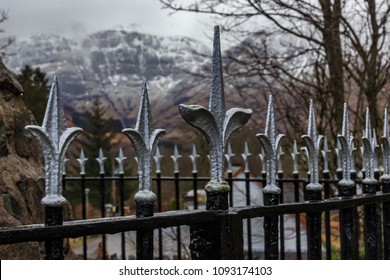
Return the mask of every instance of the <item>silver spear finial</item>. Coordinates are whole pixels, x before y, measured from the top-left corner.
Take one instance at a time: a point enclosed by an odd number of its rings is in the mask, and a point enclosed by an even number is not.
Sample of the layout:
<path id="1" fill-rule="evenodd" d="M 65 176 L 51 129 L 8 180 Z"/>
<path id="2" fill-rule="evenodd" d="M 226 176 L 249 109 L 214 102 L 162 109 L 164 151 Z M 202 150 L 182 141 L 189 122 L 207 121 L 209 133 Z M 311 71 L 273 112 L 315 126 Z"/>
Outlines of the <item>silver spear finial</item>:
<path id="1" fill-rule="evenodd" d="M 323 148 L 321 152 L 323 157 L 324 167 L 323 172 L 329 172 L 329 159 L 328 154 L 329 156 L 330 151 L 328 147 L 327 139 L 328 138 L 324 137 L 324 143 Z"/>
<path id="2" fill-rule="evenodd" d="M 99 165 L 99 173 L 101 174 L 105 174 L 105 172 L 104 163 L 107 158 L 108 157 L 105 157 L 101 148 L 99 148 L 99 154 L 97 158 L 95 159 L 98 161 Z"/>
<path id="3" fill-rule="evenodd" d="M 86 158 L 84 153 L 83 149 L 81 149 L 79 158 L 76 160 L 79 162 L 80 168 L 80 175 L 85 175 L 85 165 L 88 160 L 88 158 Z"/>
<path id="4" fill-rule="evenodd" d="M 69 161 L 69 159 L 65 156 L 63 164 L 63 168 L 62 175 L 65 176 L 66 174 L 66 170 L 67 164 Z"/>
<path id="5" fill-rule="evenodd" d="M 343 161 L 342 156 L 341 145 L 339 141 L 337 139 L 336 144 L 336 146 L 334 150 L 335 150 L 337 159 L 337 170 L 335 171 L 340 172 L 342 171 Z"/>
<path id="6" fill-rule="evenodd" d="M 310 100 L 310 104 L 308 126 L 308 134 L 302 136 L 302 140 L 303 139 L 306 146 L 309 160 L 310 179 L 310 183 L 306 187 L 307 190 L 319 191 L 323 189 L 322 185 L 319 182 L 318 158 L 318 155 L 323 137 L 322 135 L 318 136 L 317 133 L 315 113 L 313 102 L 314 101 Z"/>
<path id="7" fill-rule="evenodd" d="M 137 202 L 154 202 L 156 198 L 155 194 L 151 191 L 152 183 L 151 173 L 152 167 L 152 158 L 155 152 L 158 142 L 165 134 L 165 130 L 159 129 L 153 129 L 152 124 L 152 120 L 146 82 L 144 82 L 142 87 L 139 110 L 135 128 L 126 128 L 121 131 L 131 140 L 134 147 L 138 161 L 139 190 L 134 197 Z"/>
<path id="8" fill-rule="evenodd" d="M 283 152 L 283 148 L 284 147 L 280 146 L 277 153 L 278 169 L 278 173 L 283 173 L 283 162 L 282 158 L 284 157 L 285 153 Z"/>
<path id="9" fill-rule="evenodd" d="M 338 135 L 338 141 L 340 144 L 340 157 L 342 165 L 342 179 L 339 183 L 340 186 L 347 187 L 354 187 L 355 183 L 351 179 L 352 162 L 354 149 L 353 142 L 353 137 L 350 133 L 349 124 L 349 116 L 347 103 L 344 103 L 344 110 L 343 117 L 342 130 L 341 135 Z"/>
<path id="10" fill-rule="evenodd" d="M 44 118 L 42 126 L 29 125 L 24 128 L 32 134 L 40 145 L 42 149 L 45 165 L 45 197 L 40 201 L 44 206 L 59 207 L 65 204 L 66 200 L 62 195 L 62 174 L 65 155 L 68 146 L 77 135 L 82 132 L 82 129 L 77 127 L 67 128 L 66 121 L 59 89 L 57 78 L 54 76 L 51 88 Z"/>
<path id="11" fill-rule="evenodd" d="M 117 173 L 121 175 L 124 174 L 124 162 L 127 158 L 128 157 L 124 157 L 123 152 L 121 146 L 119 149 L 118 157 L 115 158 L 116 162 L 117 161 L 119 169 Z"/>
<path id="12" fill-rule="evenodd" d="M 173 159 L 174 167 L 174 172 L 177 173 L 179 172 L 179 160 L 182 156 L 180 155 L 176 144 L 175 144 L 174 148 L 174 152 L 172 156 L 171 157 L 172 161 Z"/>
<path id="13" fill-rule="evenodd" d="M 179 105 L 179 110 L 184 120 L 188 123 L 201 131 L 206 138 L 210 146 L 211 180 L 206 186 L 206 191 L 213 192 L 224 192 L 229 191 L 230 187 L 224 180 L 224 159 L 223 161 L 225 147 L 230 136 L 233 132 L 245 124 L 249 119 L 253 110 L 235 108 L 225 111 L 224 94 L 223 84 L 222 65 L 219 34 L 219 26 L 214 27 L 214 38 L 212 70 L 212 77 L 210 95 L 209 110 L 199 105 Z"/>
<path id="14" fill-rule="evenodd" d="M 156 173 L 161 173 L 161 160 L 163 157 L 160 153 L 159 147 L 157 145 L 156 149 L 155 154 L 153 158 L 155 163 L 156 169 Z"/>
<path id="15" fill-rule="evenodd" d="M 263 193 L 267 193 L 278 194 L 281 192 L 280 188 L 276 184 L 276 165 L 277 153 L 279 149 L 280 144 L 282 140 L 285 136 L 282 134 L 276 134 L 276 128 L 275 124 L 273 104 L 272 95 L 269 97 L 268 106 L 265 133 L 263 134 L 257 134 L 256 136 L 260 142 L 265 156 L 265 161 L 267 173 L 267 182 L 265 188 L 263 189 Z"/>
<path id="16" fill-rule="evenodd" d="M 192 164 L 192 172 L 195 173 L 197 172 L 197 161 L 199 157 L 199 155 L 197 153 L 195 144 L 193 144 L 192 149 L 192 154 L 189 156 L 191 160 Z"/>
<path id="17" fill-rule="evenodd" d="M 299 172 L 298 165 L 298 159 L 300 154 L 298 149 L 297 146 L 296 140 L 294 140 L 293 149 L 292 153 L 291 154 L 293 162 L 293 173 L 297 173 Z"/>
<path id="18" fill-rule="evenodd" d="M 374 158 L 376 153 L 375 151 L 376 145 L 375 140 L 373 136 L 373 131 L 371 127 L 371 124 L 369 112 L 369 108 L 367 108 L 366 111 L 366 124 L 364 133 L 364 137 L 362 138 L 363 142 L 364 152 L 363 151 L 365 170 L 366 168 L 366 181 L 374 179 L 374 163 L 375 159 Z"/>
<path id="19" fill-rule="evenodd" d="M 241 155 L 244 161 L 245 167 L 245 172 L 249 172 L 249 158 L 252 154 L 249 151 L 248 145 L 247 142 L 245 142 L 244 147 L 244 151 Z"/>
<path id="20" fill-rule="evenodd" d="M 266 168 L 265 157 L 264 150 L 262 147 L 260 152 L 259 155 L 259 156 L 261 164 L 261 173 L 266 173 Z"/>
<path id="21" fill-rule="evenodd" d="M 227 172 L 232 172 L 232 159 L 235 155 L 232 153 L 231 144 L 229 143 L 228 142 L 227 153 L 225 153 L 225 158 L 227 162 Z"/>

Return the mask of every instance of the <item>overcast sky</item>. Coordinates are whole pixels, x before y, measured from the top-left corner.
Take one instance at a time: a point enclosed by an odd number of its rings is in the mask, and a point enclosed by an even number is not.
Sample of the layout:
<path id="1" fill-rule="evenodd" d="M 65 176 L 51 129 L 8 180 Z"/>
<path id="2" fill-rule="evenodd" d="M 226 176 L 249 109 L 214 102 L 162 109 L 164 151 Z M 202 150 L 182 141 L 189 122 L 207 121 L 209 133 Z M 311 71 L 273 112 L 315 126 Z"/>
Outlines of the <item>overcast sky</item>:
<path id="1" fill-rule="evenodd" d="M 211 20 L 208 16 L 190 13 L 179 13 L 169 16 L 169 10 L 161 10 L 161 5 L 158 0 L 1 0 L 0 7 L 8 12 L 9 19 L 1 26 L 6 32 L 0 35 L 5 36 L 25 37 L 37 33 L 53 33 L 62 35 L 68 37 L 78 36 L 97 31 L 112 28 L 118 28 L 122 27 L 127 30 L 136 30 L 142 32 L 160 35 L 185 35 L 204 42 L 209 42 L 208 36 L 212 35 L 212 24 Z"/>

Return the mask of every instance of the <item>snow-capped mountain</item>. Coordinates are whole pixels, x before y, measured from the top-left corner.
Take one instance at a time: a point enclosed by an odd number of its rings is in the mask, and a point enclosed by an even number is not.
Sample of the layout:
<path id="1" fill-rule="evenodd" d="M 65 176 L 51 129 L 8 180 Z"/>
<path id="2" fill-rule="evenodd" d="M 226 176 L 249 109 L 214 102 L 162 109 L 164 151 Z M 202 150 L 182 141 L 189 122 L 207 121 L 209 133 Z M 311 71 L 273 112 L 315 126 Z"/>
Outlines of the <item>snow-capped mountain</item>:
<path id="1" fill-rule="evenodd" d="M 210 48 L 188 37 L 163 37 L 120 30 L 108 30 L 89 35 L 77 41 L 65 38 L 58 35 L 36 35 L 24 40 L 17 40 L 12 46 L 11 52 L 16 54 L 7 58 L 5 62 L 10 69 L 17 73 L 26 65 L 39 68 L 50 75 L 57 75 L 67 114 L 77 122 L 76 116 L 85 112 L 89 107 L 93 98 L 99 96 L 107 110 L 107 114 L 117 120 L 125 127 L 134 126 L 134 122 L 137 115 L 140 89 L 143 81 L 147 81 L 152 108 L 152 115 L 157 126 L 168 130 L 177 125 L 170 119 L 180 117 L 177 108 L 177 104 L 190 102 L 194 88 L 205 84 L 203 80 L 185 72 L 198 72 L 204 67 L 209 67 L 211 59 L 196 55 L 193 51 L 206 54 L 211 54 Z M 208 92 L 202 88 L 202 95 L 207 96 Z"/>

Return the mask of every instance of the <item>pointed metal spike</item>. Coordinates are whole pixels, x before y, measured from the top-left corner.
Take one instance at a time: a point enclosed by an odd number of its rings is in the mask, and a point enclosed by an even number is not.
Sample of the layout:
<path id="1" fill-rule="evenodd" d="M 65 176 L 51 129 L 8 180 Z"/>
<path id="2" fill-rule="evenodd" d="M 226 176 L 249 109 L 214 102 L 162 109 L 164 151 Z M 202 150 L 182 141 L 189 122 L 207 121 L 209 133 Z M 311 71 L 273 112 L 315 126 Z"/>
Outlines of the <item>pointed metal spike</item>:
<path id="1" fill-rule="evenodd" d="M 281 140 L 285 138 L 283 134 L 276 135 L 276 130 L 274 114 L 272 96 L 269 96 L 267 116 L 265 132 L 264 134 L 257 134 L 256 136 L 260 142 L 264 153 L 264 161 L 267 172 L 267 180 L 265 188 L 263 189 L 263 193 L 278 194 L 281 192 L 280 188 L 276 184 L 276 162 L 279 148 Z M 280 160 L 279 164 L 282 164 Z M 282 171 L 282 166 L 280 165 L 281 169 Z"/>
<path id="2" fill-rule="evenodd" d="M 245 172 L 249 172 L 249 158 L 252 154 L 249 151 L 248 145 L 247 142 L 245 142 L 244 147 L 244 152 L 241 154 L 244 161 L 245 167 Z"/>
<path id="3" fill-rule="evenodd" d="M 99 148 L 99 154 L 98 158 L 95 159 L 98 161 L 99 165 L 99 169 L 100 169 L 99 173 L 101 174 L 105 174 L 104 161 L 108 158 L 104 157 L 103 152 L 101 148 Z"/>
<path id="4" fill-rule="evenodd" d="M 67 164 L 69 161 L 69 159 L 65 156 L 63 164 L 63 168 L 62 175 L 65 176 L 66 174 L 66 170 Z"/>
<path id="5" fill-rule="evenodd" d="M 259 154 L 259 156 L 261 164 L 261 173 L 266 173 L 266 168 L 265 157 L 264 150 L 262 147 Z"/>
<path id="6" fill-rule="evenodd" d="M 83 149 L 81 149 L 79 158 L 76 160 L 79 162 L 80 168 L 80 175 L 85 175 L 85 165 L 88 160 L 88 158 L 86 158 L 84 153 Z"/>
<path id="7" fill-rule="evenodd" d="M 63 109 L 57 78 L 54 76 L 49 96 L 45 114 L 42 126 L 32 125 L 25 126 L 25 129 L 33 135 L 42 148 L 45 166 L 45 197 L 40 201 L 44 206 L 57 207 L 61 207 L 66 203 L 66 199 L 62 195 L 62 174 L 64 170 L 64 162 L 67 148 L 73 140 L 82 130 L 81 128 L 67 128 L 65 116 Z"/>
<path id="8" fill-rule="evenodd" d="M 308 123 L 308 133 L 307 135 L 311 137 L 312 141 L 316 144 L 318 135 L 317 134 L 317 130 L 315 112 L 313 102 L 312 98 L 311 100 L 310 98 L 309 116 Z"/>
<path id="9" fill-rule="evenodd" d="M 148 94 L 147 85 L 145 81 L 142 86 L 141 93 L 140 101 L 140 105 L 136 124 L 135 129 L 139 131 L 144 138 L 144 142 L 149 142 L 153 130 L 152 123 L 152 118 L 150 110 L 150 104 Z"/>
<path id="10" fill-rule="evenodd" d="M 323 156 L 324 168 L 323 172 L 329 172 L 329 159 L 328 155 L 330 152 L 329 148 L 328 147 L 327 139 L 328 138 L 324 137 L 324 141 L 323 150 L 321 152 Z"/>
<path id="11" fill-rule="evenodd" d="M 291 154 L 293 162 L 293 173 L 297 173 L 299 172 L 298 165 L 298 159 L 300 154 L 298 149 L 297 146 L 296 140 L 294 140 L 293 149 L 292 153 Z"/>
<path id="12" fill-rule="evenodd" d="M 365 138 L 369 139 L 371 142 L 372 134 L 371 122 L 370 118 L 369 109 L 367 106 L 366 111 L 366 116 L 365 129 L 364 134 Z"/>
<path id="13" fill-rule="evenodd" d="M 219 131 L 222 132 L 225 115 L 225 102 L 223 81 L 222 64 L 220 45 L 220 37 L 219 26 L 215 26 L 214 29 L 213 50 L 212 61 L 212 73 L 210 93 L 209 111 L 213 114 L 217 124 Z"/>
<path id="14" fill-rule="evenodd" d="M 269 97 L 267 114 L 265 132 L 265 134 L 271 142 L 273 149 L 275 149 L 276 137 L 276 130 L 275 123 L 274 112 L 272 96 L 271 94 Z"/>
<path id="15" fill-rule="evenodd" d="M 389 138 L 390 136 L 389 137 L 388 121 L 388 115 L 387 108 L 385 108 L 384 111 L 383 129 L 383 137 Z"/>
<path id="16" fill-rule="evenodd" d="M 153 158 L 156 166 L 156 173 L 161 173 L 161 160 L 163 157 L 160 153 L 159 147 L 157 145 L 156 149 L 155 154 Z"/>
<path id="17" fill-rule="evenodd" d="M 343 168 L 342 167 L 343 163 L 341 162 L 343 162 L 341 146 L 339 140 L 336 141 L 336 146 L 334 150 L 335 150 L 337 159 L 337 172 L 341 172 Z"/>
<path id="18" fill-rule="evenodd" d="M 232 153 L 231 144 L 229 143 L 228 142 L 227 153 L 225 153 L 225 158 L 227 162 L 227 172 L 232 172 L 232 159 L 235 155 Z"/>
<path id="19" fill-rule="evenodd" d="M 384 111 L 383 126 L 382 149 L 383 151 L 383 161 L 384 173 L 381 178 L 382 181 L 389 181 L 390 179 L 390 139 L 388 125 L 388 112 L 386 107 Z"/>
<path id="20" fill-rule="evenodd" d="M 342 128 L 342 136 L 344 136 L 348 141 L 350 140 L 350 136 L 349 119 L 349 115 L 347 103 L 344 103 L 343 121 Z"/>
<path id="21" fill-rule="evenodd" d="M 308 147 L 301 147 L 301 151 L 304 156 L 306 156 L 308 165 L 309 167 L 311 164 L 309 154 L 307 148 Z M 311 174 L 311 170 L 310 168 L 307 170 L 307 174 Z"/>
<path id="22" fill-rule="evenodd" d="M 115 158 L 118 164 L 118 174 L 120 174 L 120 175 L 124 174 L 124 162 L 127 158 L 128 157 L 124 157 L 123 152 L 121 146 L 119 149 L 118 157 Z"/>
<path id="23" fill-rule="evenodd" d="M 199 155 L 197 153 L 195 144 L 193 144 L 192 149 L 192 155 L 191 153 L 190 157 L 192 164 L 192 168 L 193 166 L 192 171 L 193 173 L 197 173 L 197 161 L 199 157 Z"/>
<path id="24" fill-rule="evenodd" d="M 283 151 L 283 147 L 281 145 L 278 150 L 277 159 L 278 157 L 278 171 L 279 173 L 283 173 L 283 163 L 282 159 L 285 154 Z"/>
<path id="25" fill-rule="evenodd" d="M 355 155 L 357 148 L 355 148 L 355 145 L 353 141 L 351 141 L 351 172 L 356 172 L 355 159 Z"/>
<path id="26" fill-rule="evenodd" d="M 174 172 L 177 173 L 179 172 L 179 160 L 182 156 L 180 155 L 176 144 L 175 144 L 174 148 L 174 152 L 172 156 L 171 157 L 174 163 Z"/>

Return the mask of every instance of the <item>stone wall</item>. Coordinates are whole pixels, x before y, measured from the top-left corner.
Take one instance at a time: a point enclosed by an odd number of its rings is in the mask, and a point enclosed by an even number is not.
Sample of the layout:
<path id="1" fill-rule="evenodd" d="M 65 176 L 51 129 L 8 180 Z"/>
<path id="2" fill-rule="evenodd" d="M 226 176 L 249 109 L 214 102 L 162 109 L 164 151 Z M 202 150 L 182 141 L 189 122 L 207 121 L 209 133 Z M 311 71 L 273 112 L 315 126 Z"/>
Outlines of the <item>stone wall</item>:
<path id="1" fill-rule="evenodd" d="M 43 208 L 40 202 L 44 192 L 44 174 L 43 161 L 40 148 L 33 139 L 24 129 L 27 124 L 36 124 L 33 116 L 23 103 L 22 90 L 21 86 L 15 79 L 13 74 L 8 71 L 0 59 L 0 227 L 11 227 L 26 224 L 44 223 L 44 217 Z M 30 243 L 10 245 L 0 245 L 0 259 L 41 259 L 43 254 L 42 249 L 42 245 L 35 242 Z"/>

